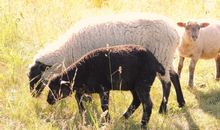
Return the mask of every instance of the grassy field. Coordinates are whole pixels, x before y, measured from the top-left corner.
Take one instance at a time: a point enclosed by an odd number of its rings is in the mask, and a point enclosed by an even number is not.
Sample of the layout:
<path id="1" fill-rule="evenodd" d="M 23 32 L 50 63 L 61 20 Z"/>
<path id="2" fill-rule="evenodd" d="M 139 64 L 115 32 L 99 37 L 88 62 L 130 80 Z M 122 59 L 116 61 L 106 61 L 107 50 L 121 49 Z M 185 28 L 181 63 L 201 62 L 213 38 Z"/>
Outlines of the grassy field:
<path id="1" fill-rule="evenodd" d="M 150 12 L 162 14 L 168 16 L 176 22 L 181 20 L 186 21 L 192 18 L 211 18 L 220 19 L 220 1 L 216 0 L 140 0 L 137 1 L 133 0 L 1 0 L 0 3 L 0 129 L 5 130 L 9 130 L 13 129 L 18 130 L 22 129 L 35 130 L 56 130 L 61 129 L 65 130 L 78 129 L 111 129 L 115 130 L 128 129 L 140 129 L 140 121 L 142 113 L 142 106 L 137 110 L 130 119 L 125 122 L 119 120 L 122 114 L 127 108 L 131 101 L 131 94 L 128 92 L 112 92 L 110 98 L 110 111 L 112 122 L 104 127 L 100 127 L 102 115 L 98 96 L 94 94 L 94 100 L 91 104 L 87 104 L 88 115 L 82 119 L 79 115 L 75 100 L 73 95 L 65 100 L 63 100 L 53 106 L 48 105 L 46 101 L 46 97 L 48 89 L 45 90 L 42 96 L 38 99 L 31 97 L 28 84 L 28 80 L 26 75 L 28 71 L 28 65 L 33 62 L 33 58 L 36 53 L 48 43 L 56 40 L 58 36 L 62 34 L 77 21 L 84 18 L 121 12 L 126 12 L 130 11 L 137 12 Z M 158 114 L 158 110 L 161 100 L 161 85 L 157 79 L 152 88 L 151 94 L 154 105 L 152 115 L 149 124 L 149 129 L 168 130 L 195 130 L 199 129 L 204 130 L 220 130 L 220 83 L 214 80 L 215 76 L 215 64 L 213 60 L 206 61 L 202 60 L 197 64 L 195 81 L 196 87 L 192 89 L 187 88 L 188 74 L 188 59 L 184 67 L 181 79 L 181 83 L 186 103 L 186 107 L 182 109 L 178 109 L 174 89 L 172 89 L 168 106 L 168 113 L 164 115 Z M 177 59 L 176 57 L 174 65 L 177 66 Z"/>

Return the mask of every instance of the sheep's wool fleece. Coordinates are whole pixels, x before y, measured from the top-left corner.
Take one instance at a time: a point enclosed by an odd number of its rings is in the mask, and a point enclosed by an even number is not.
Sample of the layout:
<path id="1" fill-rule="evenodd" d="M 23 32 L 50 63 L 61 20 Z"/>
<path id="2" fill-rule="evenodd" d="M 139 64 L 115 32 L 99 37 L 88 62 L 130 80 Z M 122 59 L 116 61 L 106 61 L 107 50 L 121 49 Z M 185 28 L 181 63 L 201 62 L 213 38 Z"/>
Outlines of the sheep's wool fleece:
<path id="1" fill-rule="evenodd" d="M 170 75 L 168 72 L 171 68 L 174 54 L 179 42 L 179 36 L 176 30 L 175 24 L 163 16 L 153 15 L 142 13 L 130 13 L 126 14 L 119 14 L 110 16 L 100 17 L 95 18 L 81 21 L 68 31 L 64 36 L 59 39 L 53 44 L 50 45 L 43 50 L 37 55 L 36 60 L 48 65 L 63 64 L 68 67 L 74 61 L 78 60 L 81 56 L 94 49 L 102 47 L 124 44 L 132 44 L 141 45 L 145 47 L 153 53 L 158 60 L 166 69 L 166 77 Z"/>

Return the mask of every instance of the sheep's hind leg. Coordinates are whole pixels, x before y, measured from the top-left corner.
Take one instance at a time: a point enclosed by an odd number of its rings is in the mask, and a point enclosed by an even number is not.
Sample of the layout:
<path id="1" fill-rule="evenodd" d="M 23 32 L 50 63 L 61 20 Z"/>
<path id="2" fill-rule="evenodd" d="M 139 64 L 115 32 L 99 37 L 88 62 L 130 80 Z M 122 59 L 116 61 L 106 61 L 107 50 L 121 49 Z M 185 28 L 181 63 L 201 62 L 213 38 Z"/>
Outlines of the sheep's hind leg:
<path id="1" fill-rule="evenodd" d="M 220 78 L 220 55 L 219 55 L 215 58 L 216 66 L 216 80 L 218 80 L 219 82 Z"/>
<path id="2" fill-rule="evenodd" d="M 150 91 L 151 85 L 147 85 L 144 81 L 143 83 L 140 83 L 135 86 L 135 90 L 142 104 L 143 108 L 143 114 L 141 122 L 141 127 L 145 129 L 147 124 L 148 123 L 152 112 L 152 108 L 153 104 L 150 97 Z"/>
<path id="3" fill-rule="evenodd" d="M 127 110 L 123 115 L 124 118 L 127 119 L 129 118 L 140 105 L 140 103 L 141 103 L 137 94 L 136 91 L 131 91 L 133 97 L 133 101 L 132 102 Z"/>
<path id="4" fill-rule="evenodd" d="M 183 107 L 185 104 L 185 102 L 182 91 L 179 78 L 178 74 L 173 70 L 170 70 L 170 78 L 174 86 L 176 93 L 177 99 L 179 106 L 179 107 Z"/>
<path id="5" fill-rule="evenodd" d="M 178 74 L 180 78 L 181 74 L 181 73 L 183 66 L 185 58 L 180 56 L 179 58 L 178 69 Z"/>
<path id="6" fill-rule="evenodd" d="M 105 112 L 106 112 L 105 115 L 106 113 L 105 117 L 105 121 L 108 122 L 110 121 L 110 115 L 108 111 L 109 109 L 108 104 L 109 106 L 109 91 L 102 91 L 104 92 L 100 92 L 99 94 L 101 102 L 101 107 L 104 113 Z"/>
<path id="7" fill-rule="evenodd" d="M 167 105 L 170 92 L 171 83 L 169 82 L 163 81 L 165 80 L 160 80 L 162 84 L 163 91 L 163 95 L 162 100 L 159 111 L 159 113 L 166 113 L 167 111 Z"/>

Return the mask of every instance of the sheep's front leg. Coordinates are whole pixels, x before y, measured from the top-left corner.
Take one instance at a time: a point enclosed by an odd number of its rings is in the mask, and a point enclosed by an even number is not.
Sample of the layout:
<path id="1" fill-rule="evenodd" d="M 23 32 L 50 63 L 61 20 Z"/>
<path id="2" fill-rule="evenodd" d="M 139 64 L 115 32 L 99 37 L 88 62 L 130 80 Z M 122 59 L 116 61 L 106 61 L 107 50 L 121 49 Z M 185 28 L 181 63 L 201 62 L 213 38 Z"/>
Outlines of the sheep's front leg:
<path id="1" fill-rule="evenodd" d="M 167 111 L 167 107 L 168 99 L 170 94 L 170 90 L 171 84 L 170 82 L 167 82 L 163 80 L 160 80 L 162 84 L 163 94 L 162 101 L 160 106 L 159 113 L 166 113 Z"/>
<path id="2" fill-rule="evenodd" d="M 107 112 L 105 116 L 105 121 L 108 122 L 110 121 L 110 115 L 108 111 L 109 109 L 108 104 L 109 106 L 109 91 L 102 91 L 104 92 L 100 92 L 99 94 L 101 102 L 101 107 L 103 111 L 103 112 Z"/>
<path id="3" fill-rule="evenodd" d="M 196 64 L 198 60 L 192 59 L 191 59 L 189 67 L 189 79 L 188 86 L 193 87 L 194 85 L 194 73 Z"/>
<path id="4" fill-rule="evenodd" d="M 179 78 L 181 75 L 181 73 L 183 66 L 185 58 L 181 56 L 179 58 L 178 68 L 178 72 Z"/>
<path id="5" fill-rule="evenodd" d="M 140 105 L 141 101 L 140 101 L 138 96 L 136 92 L 137 91 L 131 91 L 133 97 L 133 101 L 132 102 L 127 110 L 123 115 L 124 118 L 127 119 L 129 118 Z"/>
<path id="6" fill-rule="evenodd" d="M 83 94 L 78 92 L 76 92 L 75 96 L 79 110 L 80 114 L 82 115 L 85 110 L 84 106 L 83 105 L 82 98 L 83 100 L 82 96 L 83 98 Z"/>
<path id="7" fill-rule="evenodd" d="M 216 66 L 216 80 L 220 80 L 220 55 L 219 55 L 215 58 Z"/>
<path id="8" fill-rule="evenodd" d="M 173 70 L 170 70 L 170 78 L 174 86 L 177 98 L 177 99 L 179 106 L 179 107 L 183 107 L 185 105 L 185 101 L 183 95 L 180 83 L 178 74 Z"/>
<path id="9" fill-rule="evenodd" d="M 150 97 L 150 91 L 151 85 L 144 83 L 146 82 L 142 82 L 140 83 L 135 86 L 135 90 L 142 104 L 143 108 L 143 114 L 141 122 L 141 126 L 142 128 L 146 128 L 147 123 L 148 123 L 152 112 L 152 108 L 153 104 Z"/>

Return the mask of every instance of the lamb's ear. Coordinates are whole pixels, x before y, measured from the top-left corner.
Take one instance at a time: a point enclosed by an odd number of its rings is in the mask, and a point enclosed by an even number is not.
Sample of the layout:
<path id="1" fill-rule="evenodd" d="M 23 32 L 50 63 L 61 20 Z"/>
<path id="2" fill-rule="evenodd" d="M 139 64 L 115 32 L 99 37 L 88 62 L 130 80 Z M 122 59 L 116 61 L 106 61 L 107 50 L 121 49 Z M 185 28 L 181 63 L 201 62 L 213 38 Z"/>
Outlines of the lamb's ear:
<path id="1" fill-rule="evenodd" d="M 46 68 L 51 67 L 50 65 L 46 65 L 40 62 L 35 63 L 38 64 L 38 65 L 40 69 L 40 70 L 45 71 Z"/>
<path id="2" fill-rule="evenodd" d="M 39 66 L 40 70 L 44 70 L 43 71 L 45 70 L 47 66 L 43 64 L 40 64 Z"/>
<path id="3" fill-rule="evenodd" d="M 207 22 L 203 22 L 205 23 L 200 23 L 200 28 L 203 28 L 208 26 L 210 24 Z"/>
<path id="4" fill-rule="evenodd" d="M 180 27 L 186 27 L 186 23 L 182 22 L 178 22 L 177 25 Z"/>

